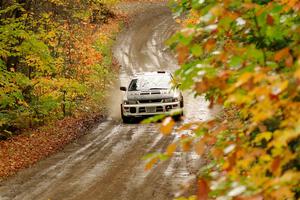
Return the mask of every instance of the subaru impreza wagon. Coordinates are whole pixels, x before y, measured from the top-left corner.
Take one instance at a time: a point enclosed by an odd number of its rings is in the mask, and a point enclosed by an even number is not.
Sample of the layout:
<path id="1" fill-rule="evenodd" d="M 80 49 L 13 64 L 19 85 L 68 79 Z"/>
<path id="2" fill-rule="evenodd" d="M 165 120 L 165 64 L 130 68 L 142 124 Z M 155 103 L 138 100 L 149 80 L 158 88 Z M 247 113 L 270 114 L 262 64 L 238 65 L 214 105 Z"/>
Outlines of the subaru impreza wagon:
<path id="1" fill-rule="evenodd" d="M 126 123 L 130 121 L 134 118 L 140 117 L 144 117 L 162 114 L 170 114 L 176 109 L 177 117 L 183 114 L 183 107 L 184 105 L 183 96 L 180 90 L 173 84 L 174 82 L 172 74 L 168 72 L 162 71 L 156 72 L 146 72 L 137 74 L 132 77 L 128 87 L 120 87 L 120 90 L 124 92 L 123 98 L 121 106 L 121 116 L 124 122 Z"/>

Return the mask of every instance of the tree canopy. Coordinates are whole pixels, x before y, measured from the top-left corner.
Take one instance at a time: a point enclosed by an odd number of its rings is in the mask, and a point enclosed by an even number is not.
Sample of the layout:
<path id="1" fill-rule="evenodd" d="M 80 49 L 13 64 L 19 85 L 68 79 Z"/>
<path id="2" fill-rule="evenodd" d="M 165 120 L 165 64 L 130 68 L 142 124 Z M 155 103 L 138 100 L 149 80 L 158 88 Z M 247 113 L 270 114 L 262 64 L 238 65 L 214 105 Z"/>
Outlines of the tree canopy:
<path id="1" fill-rule="evenodd" d="M 75 109 L 84 111 L 99 107 L 102 100 L 107 82 L 113 74 L 111 66 L 112 58 L 111 53 L 108 49 L 112 39 L 98 30 L 100 25 L 105 23 L 115 15 L 108 9 L 114 1 L 86 0 L 71 1 L 51 0 L 44 1 L 32 0 L 28 1 L 22 0 L 5 0 L 0 2 L 0 71 L 0 131 L 2 137 L 7 137 L 17 129 L 42 124 L 48 120 L 60 118 L 72 114 Z"/>
<path id="2" fill-rule="evenodd" d="M 182 83 L 181 88 L 193 90 L 196 95 L 205 95 L 212 108 L 216 103 L 223 106 L 222 115 L 209 121 L 184 124 L 178 131 L 190 131 L 180 141 L 170 145 L 165 154 L 152 158 L 148 164 L 150 167 L 160 159 L 170 156 L 179 145 L 185 151 L 195 150 L 201 157 L 205 152 L 205 147 L 208 147 L 209 164 L 201 169 L 198 174 L 198 194 L 189 199 L 226 199 L 245 200 L 274 199 L 300 199 L 300 191 L 300 98 L 300 2 L 295 0 L 227 0 L 223 1 L 213 0 L 174 0 L 171 5 L 182 28 L 167 43 L 176 50 L 181 67 L 176 74 Z M 164 134 L 169 134 L 174 126 L 173 121 L 167 118 L 161 129 Z"/>

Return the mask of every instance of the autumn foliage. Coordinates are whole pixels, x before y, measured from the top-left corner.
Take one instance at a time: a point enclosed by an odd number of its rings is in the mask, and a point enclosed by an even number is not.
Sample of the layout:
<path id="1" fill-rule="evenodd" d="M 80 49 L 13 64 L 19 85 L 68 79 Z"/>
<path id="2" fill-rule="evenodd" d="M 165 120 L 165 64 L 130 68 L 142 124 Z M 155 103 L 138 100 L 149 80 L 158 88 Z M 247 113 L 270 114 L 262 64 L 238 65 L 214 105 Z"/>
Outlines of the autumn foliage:
<path id="1" fill-rule="evenodd" d="M 202 122 L 193 122 L 182 126 L 177 131 L 190 131 L 178 144 L 186 151 L 195 150 L 201 157 L 205 152 L 204 148 L 208 148 L 209 164 L 200 169 L 198 175 L 198 188 L 197 199 L 231 199 L 237 200 L 288 199 L 300 199 L 300 193 L 300 92 L 300 2 L 295 0 L 288 1 L 282 0 L 231 0 L 219 1 L 215 0 L 203 1 L 178 0 L 171 4 L 177 16 L 183 16 L 184 20 L 177 20 L 183 28 L 170 39 L 169 44 L 176 49 L 181 67 L 176 74 L 182 82 L 181 89 L 192 89 L 196 95 L 205 95 L 212 108 L 216 104 L 223 105 L 223 112 L 213 120 Z M 163 134 L 170 133 L 175 123 L 165 121 L 162 128 Z M 186 199 L 196 199 L 195 196 Z"/>
<path id="2" fill-rule="evenodd" d="M 105 24 L 115 17 L 109 8 L 114 1 L 100 1 L 96 0 L 78 1 L 51 0 L 43 1 L 33 0 L 29 1 L 19 0 L 5 0 L 0 2 L 0 89 L 0 138 L 7 138 L 17 130 L 21 128 L 32 127 L 43 124 L 54 119 L 59 119 L 77 113 L 95 111 L 102 107 L 105 90 L 113 76 L 111 48 L 113 32 L 117 32 L 118 24 L 111 26 L 108 32 Z"/>

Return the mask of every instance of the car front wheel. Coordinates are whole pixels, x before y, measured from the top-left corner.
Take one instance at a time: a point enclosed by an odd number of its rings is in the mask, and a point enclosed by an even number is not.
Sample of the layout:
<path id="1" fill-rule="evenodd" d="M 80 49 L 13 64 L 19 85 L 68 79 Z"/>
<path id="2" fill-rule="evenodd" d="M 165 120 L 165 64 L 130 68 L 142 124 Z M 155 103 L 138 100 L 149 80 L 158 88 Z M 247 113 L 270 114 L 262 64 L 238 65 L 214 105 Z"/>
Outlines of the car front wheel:
<path id="1" fill-rule="evenodd" d="M 123 123 L 130 123 L 131 121 L 131 117 L 124 116 L 123 111 L 122 104 L 121 107 L 121 115 Z"/>

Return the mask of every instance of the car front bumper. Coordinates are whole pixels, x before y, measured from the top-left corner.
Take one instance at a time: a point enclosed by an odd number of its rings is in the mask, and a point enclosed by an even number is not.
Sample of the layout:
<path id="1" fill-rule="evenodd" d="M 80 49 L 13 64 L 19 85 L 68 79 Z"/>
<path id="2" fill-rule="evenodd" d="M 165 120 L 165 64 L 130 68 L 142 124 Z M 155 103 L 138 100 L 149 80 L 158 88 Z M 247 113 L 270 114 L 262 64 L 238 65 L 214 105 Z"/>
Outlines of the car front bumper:
<path id="1" fill-rule="evenodd" d="M 159 103 L 131 104 L 122 105 L 122 109 L 123 113 L 124 116 L 135 117 L 149 116 L 153 115 L 166 114 L 170 114 L 172 110 L 173 110 L 181 108 L 181 103 L 179 102 L 171 102 L 169 103 Z"/>

